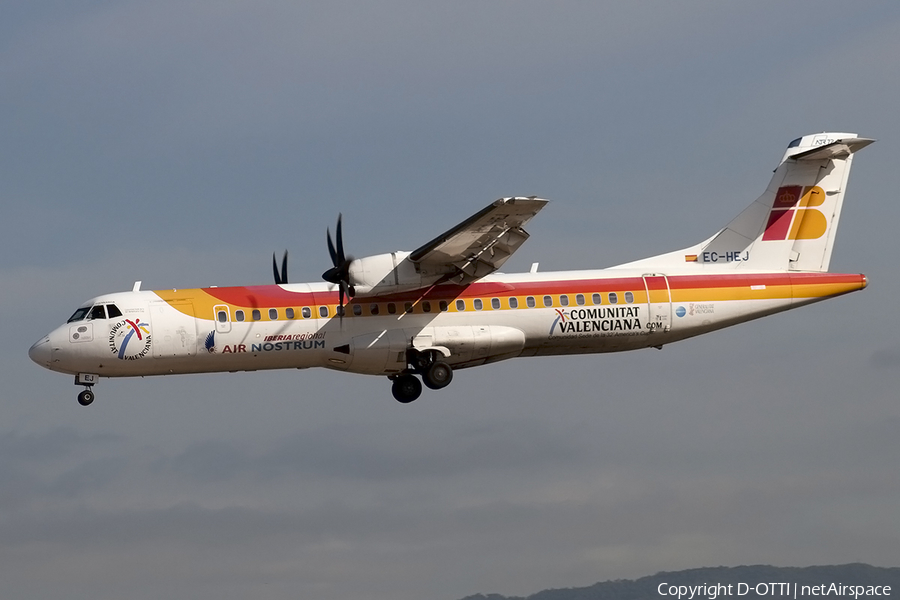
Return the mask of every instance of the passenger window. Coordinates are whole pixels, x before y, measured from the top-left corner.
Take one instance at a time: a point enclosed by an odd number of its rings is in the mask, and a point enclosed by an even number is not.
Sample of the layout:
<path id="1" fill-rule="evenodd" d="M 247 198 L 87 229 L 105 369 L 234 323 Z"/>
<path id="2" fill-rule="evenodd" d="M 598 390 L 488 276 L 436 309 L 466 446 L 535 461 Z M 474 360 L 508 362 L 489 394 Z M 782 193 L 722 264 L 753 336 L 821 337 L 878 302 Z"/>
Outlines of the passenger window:
<path id="1" fill-rule="evenodd" d="M 107 309 L 108 317 L 112 318 L 123 317 L 122 312 L 118 309 L 116 305 L 112 304 L 107 305 Z"/>
<path id="2" fill-rule="evenodd" d="M 532 296 L 527 296 L 526 301 L 527 307 L 532 308 L 536 306 L 535 298 Z"/>
<path id="3" fill-rule="evenodd" d="M 477 310 L 482 310 L 483 308 L 483 303 L 481 299 L 476 299 L 473 301 L 474 309 Z"/>
<path id="4" fill-rule="evenodd" d="M 227 312 L 224 310 L 219 310 L 217 313 L 217 320 L 222 323 L 225 323 L 227 320 Z"/>
<path id="5" fill-rule="evenodd" d="M 260 310 L 256 309 L 252 309 L 252 317 L 254 321 L 259 321 L 261 318 L 261 314 Z"/>
<path id="6" fill-rule="evenodd" d="M 465 301 L 461 299 L 460 299 L 456 301 L 456 310 L 460 312 L 465 311 Z"/>
<path id="7" fill-rule="evenodd" d="M 496 310 L 500 310 L 501 304 L 499 298 L 493 298 L 492 297 L 491 302 L 492 309 Z"/>
<path id="8" fill-rule="evenodd" d="M 431 303 L 428 301 L 423 301 L 422 306 L 423 312 L 428 313 L 432 312 L 431 311 Z"/>
<path id="9" fill-rule="evenodd" d="M 340 317 L 341 317 L 345 316 L 346 312 L 345 311 L 345 307 L 339 304 L 336 308 L 336 315 Z"/>
<path id="10" fill-rule="evenodd" d="M 407 314 L 412 313 L 413 311 L 413 304 L 410 302 L 406 302 L 404 305 L 404 309 Z"/>
<path id="11" fill-rule="evenodd" d="M 97 305 L 92 308 L 87 318 L 90 320 L 101 319 L 105 319 L 106 315 L 105 310 L 103 305 Z"/>
<path id="12" fill-rule="evenodd" d="M 585 298 L 583 294 L 577 294 L 576 297 L 576 304 L 582 307 L 585 303 Z"/>
<path id="13" fill-rule="evenodd" d="M 379 313 L 379 306 L 377 303 L 374 303 L 370 304 L 370 314 L 373 315 L 378 315 Z"/>
<path id="14" fill-rule="evenodd" d="M 239 322 L 243 322 L 245 319 L 244 311 L 242 310 L 236 310 L 235 315 L 235 320 Z"/>
<path id="15" fill-rule="evenodd" d="M 569 300 L 567 295 L 561 295 L 560 298 L 560 304 L 563 306 L 568 306 L 569 302 Z"/>
<path id="16" fill-rule="evenodd" d="M 278 318 L 278 310 L 274 308 L 270 308 L 268 312 L 270 321 L 271 320 L 277 320 Z"/>
<path id="17" fill-rule="evenodd" d="M 285 315 L 287 319 L 294 319 L 295 317 L 294 309 L 292 308 L 286 308 L 285 311 Z"/>
<path id="18" fill-rule="evenodd" d="M 595 292 L 592 296 L 592 301 L 594 305 L 599 305 L 602 303 L 601 298 L 601 294 Z"/>
<path id="19" fill-rule="evenodd" d="M 388 313 L 392 315 L 397 313 L 395 312 L 397 312 L 395 303 L 388 303 L 387 307 Z"/>
<path id="20" fill-rule="evenodd" d="M 628 291 L 625 294 L 624 299 L 625 297 L 625 302 L 630 304 L 634 302 L 634 296 L 632 292 Z"/>
<path id="21" fill-rule="evenodd" d="M 516 297 L 510 297 L 509 300 L 509 305 L 511 309 L 515 309 L 518 308 L 518 301 Z"/>
<path id="22" fill-rule="evenodd" d="M 327 306 L 320 306 L 319 311 L 320 316 L 324 318 L 329 316 L 329 310 Z"/>
<path id="23" fill-rule="evenodd" d="M 543 305 L 546 307 L 551 307 L 553 303 L 552 298 L 551 296 L 547 295 L 546 294 L 543 298 Z"/>
<path id="24" fill-rule="evenodd" d="M 448 302 L 446 301 L 440 301 L 439 304 L 439 311 L 444 312 L 448 311 Z"/>
<path id="25" fill-rule="evenodd" d="M 612 304 L 617 304 L 618 300 L 617 293 L 613 292 L 609 293 L 609 303 Z"/>
<path id="26" fill-rule="evenodd" d="M 308 307 L 303 307 L 301 310 L 302 317 L 306 319 L 311 318 L 311 309 Z"/>
<path id="27" fill-rule="evenodd" d="M 352 307 L 352 311 L 355 316 L 361 316 L 362 314 L 362 306 L 358 304 L 354 304 Z"/>

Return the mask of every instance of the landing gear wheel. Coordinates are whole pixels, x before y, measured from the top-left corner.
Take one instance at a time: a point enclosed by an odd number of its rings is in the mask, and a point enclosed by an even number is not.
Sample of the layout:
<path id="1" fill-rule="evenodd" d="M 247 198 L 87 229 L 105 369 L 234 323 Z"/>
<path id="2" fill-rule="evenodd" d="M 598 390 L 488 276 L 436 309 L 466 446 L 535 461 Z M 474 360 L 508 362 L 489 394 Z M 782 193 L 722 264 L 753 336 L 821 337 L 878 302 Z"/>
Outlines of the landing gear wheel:
<path id="1" fill-rule="evenodd" d="M 435 390 L 441 389 L 449 385 L 453 377 L 453 372 L 451 367 L 446 363 L 438 361 L 433 363 L 423 374 L 423 382 L 429 388 Z"/>
<path id="2" fill-rule="evenodd" d="M 409 403 L 415 400 L 421 395 L 422 389 L 422 383 L 414 376 L 410 374 L 404 374 L 394 379 L 392 386 L 392 393 L 395 399 L 402 403 Z"/>
<path id="3" fill-rule="evenodd" d="M 87 389 L 78 394 L 78 401 L 80 405 L 84 406 L 88 406 L 93 402 L 95 397 L 94 393 L 91 390 Z"/>

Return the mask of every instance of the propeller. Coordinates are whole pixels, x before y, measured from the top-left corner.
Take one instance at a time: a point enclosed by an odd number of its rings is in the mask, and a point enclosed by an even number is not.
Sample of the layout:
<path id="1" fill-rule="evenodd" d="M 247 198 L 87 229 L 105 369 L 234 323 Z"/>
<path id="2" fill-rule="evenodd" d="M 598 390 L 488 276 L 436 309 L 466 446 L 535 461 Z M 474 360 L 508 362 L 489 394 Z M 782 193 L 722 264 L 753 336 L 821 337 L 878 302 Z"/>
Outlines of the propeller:
<path id="1" fill-rule="evenodd" d="M 287 269 L 288 253 L 289 252 L 285 251 L 282 262 L 281 271 L 279 272 L 275 254 L 273 252 L 273 271 L 275 284 L 279 285 L 288 283 Z"/>
<path id="2" fill-rule="evenodd" d="M 327 243 L 333 267 L 324 272 L 322 276 L 324 280 L 339 286 L 339 316 L 342 320 L 344 309 L 344 295 L 351 299 L 355 294 L 354 286 L 350 282 L 349 268 L 353 258 L 345 254 L 343 245 L 342 230 L 342 215 L 339 213 L 336 229 L 335 242 L 332 241 L 330 230 L 327 230 Z"/>

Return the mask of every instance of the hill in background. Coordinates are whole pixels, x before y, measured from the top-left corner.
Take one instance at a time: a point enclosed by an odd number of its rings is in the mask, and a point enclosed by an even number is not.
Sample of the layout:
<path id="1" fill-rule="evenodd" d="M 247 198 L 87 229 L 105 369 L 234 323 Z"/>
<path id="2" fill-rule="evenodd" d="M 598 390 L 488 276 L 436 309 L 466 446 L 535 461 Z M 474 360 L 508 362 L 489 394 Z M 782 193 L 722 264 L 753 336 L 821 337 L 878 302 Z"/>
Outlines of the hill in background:
<path id="1" fill-rule="evenodd" d="M 900 567 L 886 568 L 857 563 L 843 565 L 798 567 L 777 567 L 765 565 L 701 568 L 670 572 L 663 572 L 634 580 L 615 580 L 600 582 L 587 587 L 545 590 L 526 597 L 509 597 L 496 594 L 468 596 L 462 600 L 645 600 L 650 599 L 675 600 L 678 595 L 661 595 L 658 591 L 660 585 L 665 584 L 664 591 L 670 586 L 731 585 L 730 594 L 721 593 L 717 598 L 793 598 L 793 584 L 797 583 L 797 598 L 854 598 L 852 592 L 837 593 L 833 588 L 826 596 L 830 584 L 860 586 L 890 586 L 890 595 L 870 596 L 859 595 L 858 599 L 873 598 L 900 597 Z M 753 588 L 758 584 L 766 584 L 787 583 L 791 585 L 790 591 L 782 587 L 759 588 L 760 595 Z M 801 595 L 802 586 L 823 586 L 814 596 L 811 589 L 806 595 Z M 694 600 L 716 597 L 711 591 L 707 593 L 694 594 Z M 738 589 L 747 593 L 739 595 Z M 748 586 L 739 588 L 739 583 Z"/>

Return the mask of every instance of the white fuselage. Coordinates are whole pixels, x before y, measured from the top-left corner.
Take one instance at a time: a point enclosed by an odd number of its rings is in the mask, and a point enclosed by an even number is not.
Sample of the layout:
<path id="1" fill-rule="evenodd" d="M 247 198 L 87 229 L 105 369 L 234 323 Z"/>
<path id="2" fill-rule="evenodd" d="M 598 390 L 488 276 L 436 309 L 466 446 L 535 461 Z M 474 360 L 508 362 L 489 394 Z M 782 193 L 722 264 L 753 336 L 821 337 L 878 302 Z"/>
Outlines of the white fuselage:
<path id="1" fill-rule="evenodd" d="M 862 288 L 867 284 L 864 276 L 823 273 L 740 273 L 651 275 L 619 269 L 605 270 L 489 276 L 467 286 L 442 285 L 423 291 L 355 298 L 346 303 L 343 319 L 338 316 L 338 295 L 334 285 L 322 283 L 113 293 L 95 298 L 84 305 L 85 317 L 65 323 L 33 346 L 29 355 L 48 369 L 72 374 L 89 373 L 107 377 L 318 367 L 376 375 L 394 375 L 407 369 L 407 351 L 438 352 L 455 370 L 514 357 L 609 352 L 655 347 Z"/>

